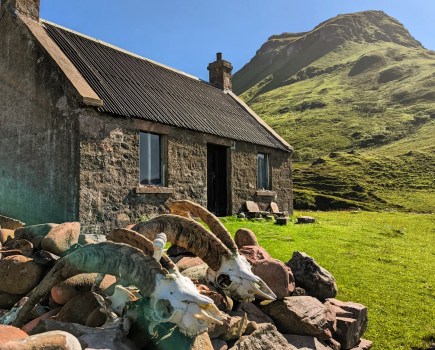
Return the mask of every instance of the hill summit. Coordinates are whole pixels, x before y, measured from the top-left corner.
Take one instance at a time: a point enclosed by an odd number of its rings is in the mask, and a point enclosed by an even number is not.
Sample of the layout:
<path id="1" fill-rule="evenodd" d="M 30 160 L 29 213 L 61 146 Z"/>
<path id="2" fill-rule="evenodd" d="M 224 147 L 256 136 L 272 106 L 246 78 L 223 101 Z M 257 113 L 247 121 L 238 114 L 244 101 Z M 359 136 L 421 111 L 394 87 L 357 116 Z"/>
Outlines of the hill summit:
<path id="1" fill-rule="evenodd" d="M 233 78 L 233 89 L 264 119 L 295 147 L 294 160 L 294 176 L 296 207 L 324 209 L 354 206 L 370 209 L 391 208 L 431 212 L 435 206 L 435 101 L 435 52 L 425 49 L 400 22 L 381 11 L 366 11 L 337 16 L 322 23 L 309 32 L 272 35 L 260 48 L 255 55 Z"/>

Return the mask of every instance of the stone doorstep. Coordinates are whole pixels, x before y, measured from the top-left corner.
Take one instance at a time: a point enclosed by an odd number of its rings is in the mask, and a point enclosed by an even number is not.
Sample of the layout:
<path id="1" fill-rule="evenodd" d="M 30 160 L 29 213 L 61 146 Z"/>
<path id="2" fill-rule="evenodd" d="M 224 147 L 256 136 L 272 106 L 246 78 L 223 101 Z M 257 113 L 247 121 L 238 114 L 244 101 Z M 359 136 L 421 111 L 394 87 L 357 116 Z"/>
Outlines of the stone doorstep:
<path id="1" fill-rule="evenodd" d="M 256 196 L 263 197 L 274 197 L 274 199 L 277 195 L 278 194 L 274 191 L 266 190 L 257 190 L 255 193 Z"/>

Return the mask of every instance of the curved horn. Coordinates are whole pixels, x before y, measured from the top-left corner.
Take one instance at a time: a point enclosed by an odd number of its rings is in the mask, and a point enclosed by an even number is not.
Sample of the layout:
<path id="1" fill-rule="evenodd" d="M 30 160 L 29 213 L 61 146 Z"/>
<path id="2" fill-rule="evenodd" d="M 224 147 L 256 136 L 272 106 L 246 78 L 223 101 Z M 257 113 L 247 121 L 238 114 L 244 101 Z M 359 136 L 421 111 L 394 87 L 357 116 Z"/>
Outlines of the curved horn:
<path id="1" fill-rule="evenodd" d="M 169 206 L 171 213 L 182 216 L 186 217 L 190 217 L 189 213 L 191 213 L 199 218 L 207 224 L 210 229 L 224 244 L 234 255 L 238 252 L 238 248 L 229 232 L 226 228 L 215 215 L 210 212 L 205 208 L 198 204 L 188 200 L 177 200 L 170 203 Z"/>
<path id="2" fill-rule="evenodd" d="M 212 233 L 205 229 L 202 225 L 191 219 L 176 215 L 166 214 L 138 224 L 131 228 L 151 240 L 155 239 L 158 233 L 163 232 L 167 235 L 168 241 L 186 249 L 199 257 L 213 270 L 218 270 L 222 262 L 222 257 L 230 258 L 232 255 L 230 250 Z"/>
<path id="3" fill-rule="evenodd" d="M 19 312 L 13 326 L 20 327 L 25 324 L 32 308 L 52 287 L 66 279 L 75 275 L 86 272 L 95 272 L 114 275 L 119 277 L 139 288 L 143 295 L 148 296 L 152 294 L 156 286 L 156 275 L 160 273 L 163 277 L 169 272 L 150 256 L 146 256 L 143 252 L 136 248 L 124 244 L 109 242 L 98 243 L 86 245 L 74 252 L 60 259 L 45 277 L 42 281 L 28 296 L 29 299 Z"/>
<path id="4" fill-rule="evenodd" d="M 153 243 L 149 239 L 135 231 L 122 228 L 114 229 L 107 237 L 108 240 L 118 243 L 124 243 L 136 248 L 140 249 L 146 255 L 153 256 L 154 250 Z M 178 270 L 177 266 L 170 259 L 166 254 L 162 254 L 160 262 L 163 267 L 169 271 Z"/>

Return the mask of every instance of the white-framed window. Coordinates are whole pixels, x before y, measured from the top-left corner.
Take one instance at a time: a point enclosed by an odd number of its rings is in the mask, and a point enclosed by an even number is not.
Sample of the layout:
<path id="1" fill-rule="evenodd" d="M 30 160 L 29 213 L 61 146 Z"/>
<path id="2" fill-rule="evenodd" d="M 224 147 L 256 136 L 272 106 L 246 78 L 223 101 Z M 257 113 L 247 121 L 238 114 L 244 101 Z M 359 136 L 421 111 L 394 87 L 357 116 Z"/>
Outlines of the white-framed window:
<path id="1" fill-rule="evenodd" d="M 259 189 L 267 190 L 271 190 L 271 174 L 270 167 L 269 154 L 265 153 L 257 153 L 257 177 L 258 181 L 257 185 Z"/>
<path id="2" fill-rule="evenodd" d="M 165 165 L 163 153 L 164 143 L 164 136 L 162 135 L 144 132 L 140 132 L 140 184 L 145 185 L 165 186 Z"/>

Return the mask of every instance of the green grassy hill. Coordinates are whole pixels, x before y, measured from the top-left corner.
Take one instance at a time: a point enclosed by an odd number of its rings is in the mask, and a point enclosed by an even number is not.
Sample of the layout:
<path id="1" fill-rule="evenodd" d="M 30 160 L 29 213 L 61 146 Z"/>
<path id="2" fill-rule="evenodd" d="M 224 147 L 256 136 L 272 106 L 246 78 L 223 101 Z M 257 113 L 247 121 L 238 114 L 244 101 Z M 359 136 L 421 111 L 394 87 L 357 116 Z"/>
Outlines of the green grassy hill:
<path id="1" fill-rule="evenodd" d="M 435 209 L 435 52 L 426 49 L 396 20 L 379 11 L 369 11 L 338 16 L 321 24 L 311 31 L 304 33 L 273 35 L 258 51 L 254 58 L 233 76 L 234 90 L 263 118 L 294 147 L 294 182 L 296 207 L 325 209 L 355 207 L 370 209 L 397 209 L 429 212 Z"/>

